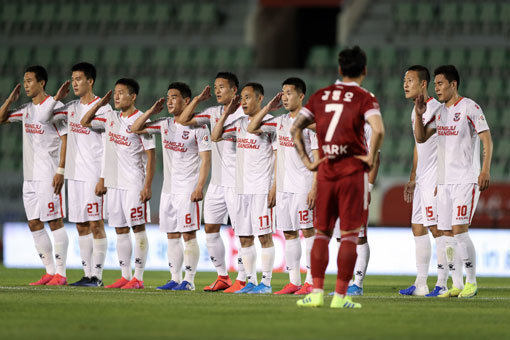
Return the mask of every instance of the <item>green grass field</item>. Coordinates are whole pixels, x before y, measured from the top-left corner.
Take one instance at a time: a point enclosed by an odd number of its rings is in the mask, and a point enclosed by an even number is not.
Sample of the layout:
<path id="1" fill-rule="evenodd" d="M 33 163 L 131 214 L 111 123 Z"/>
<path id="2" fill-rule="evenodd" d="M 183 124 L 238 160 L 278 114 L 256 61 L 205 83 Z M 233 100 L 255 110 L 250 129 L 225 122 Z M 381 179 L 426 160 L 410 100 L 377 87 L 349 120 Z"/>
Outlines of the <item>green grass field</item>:
<path id="1" fill-rule="evenodd" d="M 23 269 L 7 269 L 0 266 L 0 339 L 138 339 L 153 338 L 198 339 L 329 339 L 335 338 L 370 339 L 420 338 L 477 339 L 491 337 L 495 339 L 510 338 L 510 280 L 506 278 L 479 278 L 479 295 L 472 299 L 434 299 L 398 296 L 398 289 L 404 288 L 413 282 L 413 278 L 401 276 L 368 276 L 365 281 L 365 296 L 354 299 L 364 306 L 359 310 L 330 310 L 328 297 L 324 308 L 312 309 L 298 309 L 295 304 L 297 297 L 266 295 L 261 296 L 195 292 L 162 292 L 155 290 L 156 286 L 166 282 L 169 274 L 165 272 L 145 272 L 145 291 L 108 290 L 100 288 L 50 287 L 30 287 L 27 283 L 38 279 L 43 270 Z M 214 280 L 215 273 L 197 273 L 196 287 L 203 287 Z M 274 291 L 287 283 L 287 274 L 275 274 L 273 280 Z M 104 278 L 107 285 L 119 276 L 119 271 L 105 271 Z M 68 270 L 68 277 L 71 281 L 79 279 L 83 273 L 79 270 Z M 335 280 L 334 276 L 328 276 L 326 289 L 331 292 Z M 429 278 L 429 287 L 434 284 L 436 278 Z"/>

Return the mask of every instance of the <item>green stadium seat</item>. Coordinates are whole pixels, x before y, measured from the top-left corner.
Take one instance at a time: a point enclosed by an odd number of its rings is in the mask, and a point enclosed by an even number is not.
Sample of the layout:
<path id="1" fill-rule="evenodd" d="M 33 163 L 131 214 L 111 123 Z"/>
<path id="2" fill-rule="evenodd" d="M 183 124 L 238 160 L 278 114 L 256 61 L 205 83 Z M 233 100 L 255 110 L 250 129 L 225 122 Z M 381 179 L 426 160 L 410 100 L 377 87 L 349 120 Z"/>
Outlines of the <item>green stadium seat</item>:
<path id="1" fill-rule="evenodd" d="M 307 61 L 307 66 L 311 68 L 318 69 L 323 69 L 330 66 L 332 57 L 329 46 L 315 46 L 310 50 Z"/>
<path id="2" fill-rule="evenodd" d="M 235 50 L 234 55 L 233 66 L 236 68 L 241 69 L 248 68 L 252 66 L 253 66 L 253 51 L 251 48 L 247 47 L 240 47 Z"/>
<path id="3" fill-rule="evenodd" d="M 391 72 L 393 67 L 397 65 L 398 59 L 397 52 L 396 48 L 389 46 L 384 46 L 386 47 L 381 47 L 379 50 L 377 64 L 379 66 L 384 70 L 390 72 Z"/>
<path id="4" fill-rule="evenodd" d="M 459 4 L 452 2 L 448 2 L 439 4 L 439 21 L 442 26 L 442 31 L 446 32 L 454 30 L 458 22 L 459 16 Z"/>
<path id="5" fill-rule="evenodd" d="M 176 18 L 178 23 L 183 26 L 184 29 L 192 27 L 196 22 L 196 13 L 198 9 L 199 4 L 191 2 L 183 2 L 185 3 L 180 3 L 177 9 L 177 13 Z"/>
<path id="6" fill-rule="evenodd" d="M 193 56 L 193 52 L 192 48 L 184 46 L 180 46 L 182 47 L 177 48 L 175 52 L 175 55 L 173 59 L 173 66 L 179 68 L 188 68 L 192 66 L 191 62 Z"/>
<path id="7" fill-rule="evenodd" d="M 52 25 L 54 24 L 57 10 L 57 6 L 56 3 L 48 2 L 43 5 L 39 10 L 39 12 L 36 18 L 35 17 L 35 21 L 39 26 L 40 24 L 40 29 L 42 32 L 46 32 L 50 31 Z"/>
<path id="8" fill-rule="evenodd" d="M 37 19 L 38 7 L 37 7 L 36 3 L 26 3 L 21 6 L 21 10 L 20 14 L 18 18 L 18 21 L 21 27 L 26 31 L 31 30 L 29 29 L 33 26 L 32 25 Z"/>
<path id="9" fill-rule="evenodd" d="M 163 3 L 159 3 L 154 6 L 152 17 L 156 23 L 157 24 L 161 25 L 165 24 L 170 21 L 174 21 L 175 16 L 171 15 L 171 7 L 169 4 Z"/>
<path id="10" fill-rule="evenodd" d="M 419 27 L 422 32 L 429 32 L 434 29 L 433 25 L 437 19 L 435 12 L 436 9 L 433 3 L 422 1 L 417 3 L 416 8 L 416 13 L 420 13 L 416 17 Z"/>
<path id="11" fill-rule="evenodd" d="M 137 3 L 135 6 L 134 11 L 134 15 L 133 19 L 136 26 L 138 30 L 140 30 L 144 28 L 149 26 L 150 24 L 154 22 L 152 14 L 152 9 L 150 4 L 144 3 Z"/>
<path id="12" fill-rule="evenodd" d="M 450 48 L 448 53 L 448 64 L 451 64 L 456 66 L 462 74 L 462 70 L 467 66 L 467 57 L 466 52 L 463 48 L 459 47 L 453 47 L 455 48 Z"/>
<path id="13" fill-rule="evenodd" d="M 507 57 L 507 52 L 505 48 L 494 48 L 489 50 L 489 60 L 488 65 L 490 65 L 495 73 L 499 73 L 501 71 L 510 67 Z"/>
<path id="14" fill-rule="evenodd" d="M 192 61 L 192 65 L 200 70 L 202 70 L 212 65 L 212 49 L 208 47 L 197 47 L 194 52 L 194 56 Z"/>
<path id="15" fill-rule="evenodd" d="M 100 50 L 98 47 L 94 46 L 84 46 L 81 48 L 80 55 L 80 61 L 84 62 L 88 62 L 93 64 L 97 64 L 100 59 Z"/>
<path id="16" fill-rule="evenodd" d="M 212 3 L 200 3 L 197 10 L 196 19 L 199 25 L 201 25 L 202 29 L 208 29 L 212 28 L 217 24 L 218 20 L 218 11 L 216 5 Z"/>
<path id="17" fill-rule="evenodd" d="M 0 77 L 0 99 L 2 103 L 5 101 L 12 91 L 13 90 L 16 83 L 16 79 L 13 76 L 7 75 Z"/>
<path id="18" fill-rule="evenodd" d="M 13 47 L 11 62 L 17 69 L 20 68 L 25 68 L 30 62 L 31 64 L 31 48 L 28 46 L 15 46 L 17 47 Z"/>
<path id="19" fill-rule="evenodd" d="M 91 26 L 90 24 L 95 22 L 96 20 L 95 18 L 96 14 L 95 10 L 96 10 L 95 6 L 93 3 L 85 2 L 81 2 L 78 6 L 77 13 L 79 13 L 80 14 L 74 17 L 74 18 L 79 25 L 81 31 L 86 31 L 87 27 Z"/>
<path id="20" fill-rule="evenodd" d="M 168 87 L 171 82 L 171 80 L 167 78 L 162 77 L 158 77 L 155 81 L 153 87 L 154 91 L 153 91 L 157 96 L 166 98 L 167 90 L 168 92 Z"/>
<path id="21" fill-rule="evenodd" d="M 112 15 L 111 21 L 115 28 L 116 25 L 116 30 L 120 32 L 124 31 L 126 27 L 133 19 L 133 13 L 134 15 L 133 9 L 130 3 L 123 3 L 115 6 Z"/>
<path id="22" fill-rule="evenodd" d="M 480 10 L 475 2 L 463 2 L 459 9 L 460 9 L 460 20 L 463 25 L 465 30 L 468 31 L 476 27 L 479 22 L 479 14 Z"/>
<path id="23" fill-rule="evenodd" d="M 54 61 L 54 48 L 50 46 L 40 46 L 42 47 L 37 47 L 34 52 L 34 55 L 31 61 L 34 64 L 43 65 L 47 70 Z"/>
<path id="24" fill-rule="evenodd" d="M 0 23 L 5 32 L 5 33 L 9 33 L 12 27 L 12 26 L 17 20 L 19 14 L 19 10 L 18 3 L 16 2 L 9 2 L 7 3 L 5 2 L 1 4 L 1 12 Z"/>
<path id="25" fill-rule="evenodd" d="M 468 64 L 470 67 L 472 71 L 478 71 L 486 67 L 487 65 L 487 51 L 485 48 L 481 47 L 471 49 L 468 53 Z"/>
<path id="26" fill-rule="evenodd" d="M 214 86 L 214 80 L 208 77 L 198 77 L 193 81 L 191 89 L 192 89 L 192 93 L 197 96 L 208 84 L 212 89 Z"/>
<path id="27" fill-rule="evenodd" d="M 55 95 L 58 90 L 64 81 L 59 78 L 55 77 L 51 77 L 51 74 L 48 79 L 48 81 L 45 88 L 46 92 L 51 95 Z"/>
<path id="28" fill-rule="evenodd" d="M 493 27 L 497 27 L 498 21 L 498 11 L 497 4 L 493 2 L 486 3 L 482 2 L 480 4 L 481 8 L 480 9 L 480 21 L 483 27 L 485 32 L 489 32 Z"/>
<path id="29" fill-rule="evenodd" d="M 510 30 L 510 3 L 506 2 L 504 2 L 500 4 L 499 19 L 499 21 L 502 27 L 503 31 L 508 33 Z"/>
<path id="30" fill-rule="evenodd" d="M 129 68 L 130 66 L 131 72 L 135 73 L 137 69 L 142 68 L 144 65 L 145 56 L 144 49 L 143 47 L 132 45 L 131 45 L 126 48 L 126 52 L 124 54 L 124 58 L 122 59 L 122 63 L 126 63 L 126 64 Z"/>
<path id="31" fill-rule="evenodd" d="M 55 21 L 59 24 L 60 31 L 64 32 L 68 31 L 71 24 L 77 24 L 75 18 L 80 15 L 77 15 L 77 8 L 71 3 L 63 3 L 58 5 L 58 13 Z"/>
<path id="32" fill-rule="evenodd" d="M 8 46 L 4 46 L 4 47 L 0 49 L 0 72 L 6 64 L 9 62 L 10 50 L 12 49 Z"/>
<path id="33" fill-rule="evenodd" d="M 103 2 L 98 5 L 96 14 L 91 21 L 93 30 L 97 30 L 99 27 L 99 30 L 104 30 L 111 21 L 113 16 L 116 9 L 116 6 L 109 2 Z M 100 25 L 97 28 L 96 25 Z"/>
<path id="34" fill-rule="evenodd" d="M 398 27 L 403 29 L 407 28 L 408 25 L 413 23 L 415 19 L 414 16 L 414 11 L 413 4 L 408 2 L 400 2 L 395 5 L 394 12 L 395 13 L 393 18 Z"/>
<path id="35" fill-rule="evenodd" d="M 484 84 L 483 80 L 477 77 L 469 80 L 465 86 L 465 90 L 461 89 L 463 85 L 461 81 L 461 86 L 459 90 L 460 92 L 464 94 L 468 97 L 477 100 L 477 98 L 481 98 L 484 94 Z"/>
<path id="36" fill-rule="evenodd" d="M 382 86 L 382 93 L 386 100 L 395 100 L 401 96 L 402 96 L 403 89 L 402 87 L 403 82 L 401 78 L 394 77 L 387 80 L 386 80 Z"/>
<path id="37" fill-rule="evenodd" d="M 229 47 L 219 47 L 215 49 L 212 62 L 214 68 L 218 68 L 229 69 L 233 66 L 234 63 L 232 49 Z"/>
<path id="38" fill-rule="evenodd" d="M 447 60 L 447 56 L 446 49 L 445 49 L 441 47 L 430 47 L 428 53 L 428 64 L 431 70 L 432 70 L 441 65 L 442 65 L 446 64 Z"/>
<path id="39" fill-rule="evenodd" d="M 71 67 L 74 64 L 81 61 L 76 60 L 77 50 L 76 46 L 71 46 L 67 45 L 65 46 L 60 46 L 56 51 L 56 59 L 55 57 L 56 64 L 65 69 L 65 72 L 67 72 L 67 69 Z"/>
<path id="40" fill-rule="evenodd" d="M 367 59 L 367 67 L 370 68 L 370 65 L 378 65 L 378 49 L 374 47 L 365 47 L 363 49 L 366 55 Z M 335 55 L 330 58 L 330 65 L 337 66 L 338 66 L 338 61 L 336 57 L 338 57 Z"/>
<path id="41" fill-rule="evenodd" d="M 159 97 L 155 97 L 153 92 L 153 88 L 154 82 L 152 77 L 144 76 L 136 79 L 140 87 L 139 96 L 142 100 L 148 102 L 149 104 L 147 108 L 147 109 L 150 108 Z"/>
<path id="42" fill-rule="evenodd" d="M 109 69 L 112 73 L 114 69 L 121 63 L 123 55 L 123 50 L 121 47 L 117 46 L 108 46 L 103 48 L 103 55 L 102 62 L 101 64 Z"/>
<path id="43" fill-rule="evenodd" d="M 152 49 L 151 63 L 152 65 L 157 67 L 158 68 L 165 68 L 172 64 L 172 60 L 173 58 L 171 49 L 164 47 L 159 47 L 153 50 Z"/>
<path id="44" fill-rule="evenodd" d="M 414 65 L 420 65 L 424 66 L 427 64 L 426 53 L 426 48 L 422 47 L 413 47 L 409 49 L 408 55 L 407 59 L 409 63 L 409 65 L 405 65 L 408 67 Z"/>
<path id="45" fill-rule="evenodd" d="M 377 82 L 375 78 L 373 77 L 369 77 L 363 80 L 362 87 L 371 92 L 374 94 L 378 93 L 377 92 Z"/>
<path id="46" fill-rule="evenodd" d="M 486 98 L 489 98 L 490 103 L 494 103 L 497 104 L 498 101 L 505 96 L 504 86 L 504 82 L 502 78 L 498 78 L 494 77 L 496 78 L 492 78 L 487 82 L 487 86 L 485 88 L 485 94 Z"/>

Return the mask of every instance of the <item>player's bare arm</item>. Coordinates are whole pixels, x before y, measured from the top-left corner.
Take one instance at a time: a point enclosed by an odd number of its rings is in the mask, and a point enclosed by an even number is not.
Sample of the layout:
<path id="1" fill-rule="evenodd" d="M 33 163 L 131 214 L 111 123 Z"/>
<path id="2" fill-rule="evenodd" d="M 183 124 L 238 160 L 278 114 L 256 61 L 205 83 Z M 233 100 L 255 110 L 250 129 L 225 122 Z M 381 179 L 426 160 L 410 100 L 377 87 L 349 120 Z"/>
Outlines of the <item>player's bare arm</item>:
<path id="1" fill-rule="evenodd" d="M 211 88 L 208 84 L 199 95 L 194 97 L 192 101 L 187 105 L 183 111 L 179 116 L 177 120 L 179 124 L 186 126 L 196 126 L 197 122 L 193 115 L 194 112 L 199 103 L 206 101 L 211 97 Z"/>
<path id="2" fill-rule="evenodd" d="M 224 126 L 227 119 L 232 113 L 234 113 L 237 108 L 239 104 L 240 98 L 240 96 L 235 96 L 230 102 L 225 109 L 223 113 L 216 124 L 211 133 L 211 140 L 214 142 L 218 142 L 222 140 L 222 136 L 224 131 Z"/>
<path id="3" fill-rule="evenodd" d="M 95 195 L 97 196 L 101 196 L 107 193 L 107 189 L 104 185 L 104 178 L 99 178 L 99 180 L 97 184 L 96 183 L 95 191 Z"/>
<path id="4" fill-rule="evenodd" d="M 371 169 L 368 175 L 368 185 L 369 187 L 368 200 L 369 205 L 371 201 L 371 192 L 376 180 L 378 173 L 378 172 L 380 165 L 380 152 L 379 150 L 376 154 L 376 159 L 374 165 Z"/>
<path id="5" fill-rule="evenodd" d="M 317 172 L 314 172 L 312 186 L 307 196 L 307 204 L 309 209 L 312 210 L 315 208 L 316 199 L 317 195 Z M 319 158 L 319 151 L 317 150 L 312 150 L 312 155 L 314 160 L 320 159 Z"/>
<path id="6" fill-rule="evenodd" d="M 300 113 L 296 118 L 291 129 L 291 133 L 296 151 L 306 167 L 311 171 L 316 171 L 320 163 L 326 159 L 325 157 L 322 159 L 314 159 L 313 162 L 310 160 L 308 155 L 306 151 L 303 139 L 303 130 L 309 126 L 313 122 L 307 117 Z"/>
<path id="7" fill-rule="evenodd" d="M 491 135 L 490 130 L 486 130 L 480 133 L 479 132 L 479 137 L 482 142 L 483 148 L 483 161 L 482 168 L 480 174 L 478 178 L 478 182 L 479 190 L 482 191 L 486 190 L 490 184 L 490 169 L 492 157 L 493 149 L 493 143 Z"/>
<path id="8" fill-rule="evenodd" d="M 415 103 L 415 111 L 416 115 L 415 120 L 415 127 L 414 132 L 417 143 L 424 143 L 435 133 L 435 129 L 423 125 L 423 121 L 422 117 L 425 112 L 427 108 L 425 98 L 422 93 L 416 98 Z"/>
<path id="9" fill-rule="evenodd" d="M 416 177 L 417 163 L 418 157 L 416 145 L 415 144 L 413 155 L 413 165 L 410 176 L 409 181 L 405 184 L 404 189 L 404 201 L 407 203 L 411 203 L 413 200 L 416 183 L 415 181 Z"/>
<path id="10" fill-rule="evenodd" d="M 203 193 L 204 186 L 210 171 L 211 165 L 211 151 L 203 151 L 199 153 L 201 159 L 201 163 L 199 172 L 199 176 L 197 184 L 191 196 L 191 202 L 198 202 L 202 200 L 204 196 Z"/>
<path id="11" fill-rule="evenodd" d="M 151 188 L 156 166 L 156 158 L 155 149 L 151 149 L 145 151 L 147 155 L 147 161 L 145 181 L 144 186 L 140 194 L 140 198 L 141 202 L 145 202 L 149 201 L 152 196 L 152 192 Z"/>
<path id="12" fill-rule="evenodd" d="M 70 83 L 70 80 L 66 80 L 60 87 L 57 92 L 53 97 L 54 101 L 51 107 L 43 111 L 41 111 L 40 118 L 39 118 L 42 123 L 46 123 L 50 121 L 53 117 L 53 109 L 57 103 L 63 99 L 68 95 L 70 91 L 69 87 Z"/>
<path id="13" fill-rule="evenodd" d="M 268 194 L 268 208 L 273 208 L 276 204 L 276 192 L 277 166 L 276 164 L 277 160 L 277 152 L 276 149 L 273 153 L 274 161 L 274 170 L 273 181 L 272 185 Z"/>
<path id="14" fill-rule="evenodd" d="M 60 158 L 59 162 L 59 166 L 56 173 L 53 178 L 52 185 L 54 188 L 54 193 L 56 194 L 60 194 L 62 188 L 64 183 L 64 174 L 66 154 L 67 144 L 67 135 L 63 135 L 59 138 L 61 139 Z"/>
<path id="15" fill-rule="evenodd" d="M 81 125 L 85 127 L 91 127 L 91 123 L 95 116 L 98 110 L 103 106 L 104 106 L 110 102 L 112 94 L 112 90 L 111 90 L 107 92 L 105 96 L 101 98 L 98 103 L 93 106 L 82 118 L 80 122 Z"/>
<path id="16" fill-rule="evenodd" d="M 146 128 L 145 130 L 147 120 L 153 115 L 160 113 L 163 109 L 165 101 L 165 98 L 162 97 L 155 102 L 151 108 L 146 111 L 136 119 L 131 128 L 133 132 L 134 132 L 138 134 L 143 134 L 147 133 Z"/>
<path id="17" fill-rule="evenodd" d="M 275 111 L 279 109 L 283 106 L 281 99 L 284 92 L 280 92 L 274 96 L 270 102 L 263 107 L 255 116 L 250 118 L 250 121 L 247 127 L 247 131 L 253 134 L 257 133 L 261 133 L 260 127 L 262 124 L 263 118 L 269 113 Z"/>
<path id="18" fill-rule="evenodd" d="M 372 130 L 372 136 L 368 155 L 358 155 L 354 156 L 367 164 L 371 168 L 375 165 L 376 159 L 377 154 L 381 148 L 385 133 L 384 125 L 382 119 L 381 115 L 372 115 L 367 118 L 367 121 L 370 126 Z"/>
<path id="19" fill-rule="evenodd" d="M 20 84 L 17 84 L 14 88 L 13 90 L 0 108 L 0 124 L 7 123 L 8 123 L 9 109 L 10 106 L 19 99 L 21 86 Z"/>

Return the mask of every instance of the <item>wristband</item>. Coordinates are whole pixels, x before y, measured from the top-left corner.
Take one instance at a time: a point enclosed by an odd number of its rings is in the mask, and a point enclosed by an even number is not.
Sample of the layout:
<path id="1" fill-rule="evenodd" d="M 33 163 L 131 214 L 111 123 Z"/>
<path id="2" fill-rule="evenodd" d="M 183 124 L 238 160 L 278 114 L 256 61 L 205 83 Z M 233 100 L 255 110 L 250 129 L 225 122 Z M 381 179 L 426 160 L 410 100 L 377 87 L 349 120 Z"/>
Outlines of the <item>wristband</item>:
<path id="1" fill-rule="evenodd" d="M 65 169 L 66 168 L 58 167 L 57 171 L 56 172 L 57 174 L 64 175 Z"/>
<path id="2" fill-rule="evenodd" d="M 371 192 L 374 186 L 372 183 L 368 183 L 368 192 Z"/>

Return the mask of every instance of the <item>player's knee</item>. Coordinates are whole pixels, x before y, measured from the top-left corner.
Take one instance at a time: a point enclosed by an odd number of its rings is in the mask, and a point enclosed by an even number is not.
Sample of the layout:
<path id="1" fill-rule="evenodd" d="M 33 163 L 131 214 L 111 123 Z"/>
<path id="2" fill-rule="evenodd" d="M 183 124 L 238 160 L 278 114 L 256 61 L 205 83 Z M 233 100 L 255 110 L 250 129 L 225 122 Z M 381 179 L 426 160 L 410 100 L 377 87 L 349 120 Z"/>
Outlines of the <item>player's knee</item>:
<path id="1" fill-rule="evenodd" d="M 28 224 L 30 231 L 32 231 L 32 232 L 44 229 L 44 223 L 39 220 L 31 220 L 27 222 L 29 223 Z"/>
<path id="2" fill-rule="evenodd" d="M 254 243 L 254 237 L 252 236 L 240 236 L 239 238 L 241 245 L 241 247 L 245 248 L 248 247 L 252 246 Z"/>
<path id="3" fill-rule="evenodd" d="M 133 232 L 136 233 L 141 232 L 146 230 L 145 228 L 145 224 L 140 225 L 134 226 L 131 228 L 133 228 Z"/>
<path id="4" fill-rule="evenodd" d="M 117 227 L 116 229 L 115 227 L 116 233 L 117 234 L 126 234 L 130 233 L 130 228 L 128 227 Z"/>
<path id="5" fill-rule="evenodd" d="M 314 228 L 310 228 L 308 229 L 303 229 L 302 232 L 304 237 L 307 238 L 311 237 L 315 235 L 315 230 Z"/>
<path id="6" fill-rule="evenodd" d="M 216 233 L 220 231 L 221 224 L 205 224 L 204 228 L 206 233 Z"/>
<path id="7" fill-rule="evenodd" d="M 104 223 L 101 221 L 93 221 L 91 222 L 90 223 L 90 229 L 95 238 L 97 238 L 100 236 L 105 236 Z"/>
<path id="8" fill-rule="evenodd" d="M 259 236 L 259 240 L 262 248 L 268 248 L 274 246 L 272 236 L 271 234 L 265 234 L 267 235 L 263 235 Z"/>
<path id="9" fill-rule="evenodd" d="M 85 236 L 89 234 L 90 232 L 90 226 L 88 222 L 84 222 L 86 223 L 77 223 L 76 226 L 79 236 Z"/>
<path id="10" fill-rule="evenodd" d="M 435 239 L 436 238 L 442 236 L 443 236 L 443 231 L 437 229 L 437 227 L 432 227 L 434 228 L 430 228 L 431 233 Z"/>
<path id="11" fill-rule="evenodd" d="M 366 236 L 364 237 L 359 237 L 358 240 L 357 244 L 359 245 L 366 244 L 368 241 Z"/>
<path id="12" fill-rule="evenodd" d="M 60 218 L 48 222 L 50 229 L 53 231 L 57 230 L 64 227 L 63 220 Z"/>
<path id="13" fill-rule="evenodd" d="M 284 231 L 284 236 L 286 240 L 290 240 L 295 239 L 299 237 L 299 235 L 298 231 Z"/>
<path id="14" fill-rule="evenodd" d="M 182 234 L 184 242 L 185 241 L 189 241 L 196 238 L 196 232 L 194 231 L 190 232 L 186 232 Z"/>

